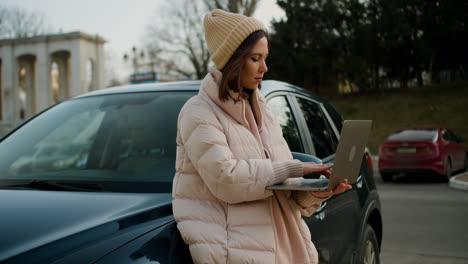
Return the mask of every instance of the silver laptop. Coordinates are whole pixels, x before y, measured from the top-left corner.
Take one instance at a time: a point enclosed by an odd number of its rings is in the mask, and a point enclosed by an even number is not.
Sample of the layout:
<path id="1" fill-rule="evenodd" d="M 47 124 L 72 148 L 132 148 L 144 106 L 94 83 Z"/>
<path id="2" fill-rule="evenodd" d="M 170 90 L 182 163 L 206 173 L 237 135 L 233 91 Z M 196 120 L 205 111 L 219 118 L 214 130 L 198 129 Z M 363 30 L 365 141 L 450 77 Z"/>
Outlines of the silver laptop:
<path id="1" fill-rule="evenodd" d="M 348 179 L 349 184 L 355 183 L 359 175 L 362 161 L 372 122 L 371 120 L 345 120 L 342 128 L 338 145 L 335 156 L 331 175 L 330 175 L 329 179 L 322 177 L 320 179 L 296 178 L 290 178 L 279 184 L 268 186 L 267 189 L 274 190 L 302 190 L 306 191 L 315 190 L 334 190 L 344 179 Z"/>

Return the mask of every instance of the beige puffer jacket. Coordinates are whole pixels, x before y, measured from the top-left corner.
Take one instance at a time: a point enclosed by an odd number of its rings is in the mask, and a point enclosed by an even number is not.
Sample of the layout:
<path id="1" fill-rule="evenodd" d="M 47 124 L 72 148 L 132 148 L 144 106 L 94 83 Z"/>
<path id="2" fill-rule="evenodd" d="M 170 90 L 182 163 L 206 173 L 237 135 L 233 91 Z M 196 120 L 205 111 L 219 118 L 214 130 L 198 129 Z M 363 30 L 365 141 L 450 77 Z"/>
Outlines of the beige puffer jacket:
<path id="1" fill-rule="evenodd" d="M 194 263 L 278 263 L 277 252 L 277 236 L 272 212 L 273 208 L 272 203 L 280 199 L 286 199 L 292 209 L 292 218 L 297 224 L 301 234 L 298 243 L 304 244 L 308 255 L 308 259 L 317 259 L 317 253 L 311 241 L 310 233 L 300 214 L 310 216 L 320 205 L 320 199 L 303 198 L 297 202 L 291 197 L 298 197 L 286 191 L 275 197 L 273 192 L 265 189 L 276 173 L 298 173 L 302 175 L 302 164 L 296 160 L 292 160 L 292 155 L 284 139 L 278 122 L 266 105 L 264 97 L 257 90 L 253 93 L 251 102 L 252 110 L 256 118 L 262 146 L 250 131 L 245 115 L 245 102 L 234 103 L 233 99 L 222 103 L 218 98 L 218 83 L 221 78 L 221 73 L 213 68 L 204 79 L 198 96 L 193 97 L 185 104 L 180 113 L 178 123 L 176 170 L 173 186 L 173 209 L 175 218 L 184 241 L 188 244 Z"/>

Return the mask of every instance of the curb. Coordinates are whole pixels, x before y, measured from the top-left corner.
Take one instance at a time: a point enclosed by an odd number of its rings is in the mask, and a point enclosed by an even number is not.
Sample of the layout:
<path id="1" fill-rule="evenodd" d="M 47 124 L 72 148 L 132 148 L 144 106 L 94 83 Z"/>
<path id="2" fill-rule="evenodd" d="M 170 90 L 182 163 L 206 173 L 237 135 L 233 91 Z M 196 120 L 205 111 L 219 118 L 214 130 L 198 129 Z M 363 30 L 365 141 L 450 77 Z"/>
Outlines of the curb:
<path id="1" fill-rule="evenodd" d="M 464 173 L 457 175 L 451 178 L 449 182 L 449 186 L 452 188 L 465 191 L 468 191 L 468 182 L 459 180 L 456 179 L 460 177 L 467 176 L 468 174 L 468 172 L 464 172 Z"/>

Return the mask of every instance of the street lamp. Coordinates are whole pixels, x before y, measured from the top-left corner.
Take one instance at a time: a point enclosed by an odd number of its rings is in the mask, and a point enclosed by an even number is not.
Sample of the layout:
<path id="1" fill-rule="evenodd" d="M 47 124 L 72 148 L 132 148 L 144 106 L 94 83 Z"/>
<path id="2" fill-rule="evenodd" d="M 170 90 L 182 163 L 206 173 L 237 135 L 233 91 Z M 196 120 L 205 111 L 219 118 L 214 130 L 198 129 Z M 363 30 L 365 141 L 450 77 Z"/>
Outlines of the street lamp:
<path id="1" fill-rule="evenodd" d="M 134 45 L 132 48 L 132 59 L 131 57 L 133 68 L 133 72 L 134 74 L 138 73 L 139 65 L 142 63 L 139 63 L 139 59 L 144 60 L 145 55 L 144 51 L 141 51 L 138 57 L 137 53 L 137 49 Z M 128 54 L 126 52 L 123 57 L 124 61 L 126 62 L 130 59 Z"/>
<path id="2" fill-rule="evenodd" d="M 133 67 L 133 73 L 130 77 L 131 83 L 135 83 L 147 81 L 152 81 L 156 80 L 156 74 L 154 70 L 154 59 L 157 55 L 153 52 L 149 52 L 149 63 L 145 62 L 146 53 L 142 50 L 138 52 L 137 48 L 133 45 L 131 55 L 130 57 L 126 52 L 123 57 L 125 62 L 131 60 Z M 148 66 L 152 67 L 151 68 L 151 72 L 139 72 L 139 68 L 143 65 L 143 69 Z"/>

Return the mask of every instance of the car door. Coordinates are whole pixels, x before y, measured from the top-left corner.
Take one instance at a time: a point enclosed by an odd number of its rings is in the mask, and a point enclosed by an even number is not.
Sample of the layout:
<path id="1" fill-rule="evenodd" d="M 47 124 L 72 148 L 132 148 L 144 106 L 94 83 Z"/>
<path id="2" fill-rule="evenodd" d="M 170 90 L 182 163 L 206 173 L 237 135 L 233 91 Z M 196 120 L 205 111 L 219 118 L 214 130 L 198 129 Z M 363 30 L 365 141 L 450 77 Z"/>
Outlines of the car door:
<path id="1" fill-rule="evenodd" d="M 295 94 L 284 92 L 278 92 L 268 96 L 268 105 L 277 118 L 283 131 L 283 135 L 293 152 L 299 152 L 317 156 L 322 159 L 324 163 L 332 164 L 338 140 L 337 135 L 337 127 L 332 123 L 325 109 L 319 103 L 303 97 L 296 98 Z M 335 196 L 324 202 L 320 208 L 310 217 L 303 217 L 312 232 L 312 239 L 318 251 L 320 263 L 333 263 L 352 258 L 353 248 L 352 246 L 358 238 L 360 221 L 358 196 L 355 191 L 351 191 Z"/>
<path id="2" fill-rule="evenodd" d="M 451 130 L 447 129 L 446 131 L 448 136 L 449 149 L 452 157 L 452 163 L 453 171 L 455 171 L 460 170 L 464 168 L 465 150 L 462 144 L 459 143 L 459 139 Z"/>
<path id="3" fill-rule="evenodd" d="M 321 208 L 311 217 L 305 219 L 312 233 L 312 239 L 321 255 L 322 262 L 338 263 L 344 260 L 348 260 L 352 259 L 353 251 L 353 246 L 358 239 L 361 222 L 360 219 L 360 213 L 359 190 L 362 186 L 362 182 L 358 182 L 358 186 L 354 184 L 353 189 L 342 194 L 337 195 L 328 200 L 323 203 Z M 311 152 L 321 159 L 323 163 L 333 165 L 339 135 L 337 127 L 341 127 L 334 124 L 322 103 L 319 102 L 305 96 L 295 95 L 291 105 L 296 105 L 297 119 L 304 123 L 306 132 L 305 137 L 309 136 L 312 143 L 313 150 Z"/>

